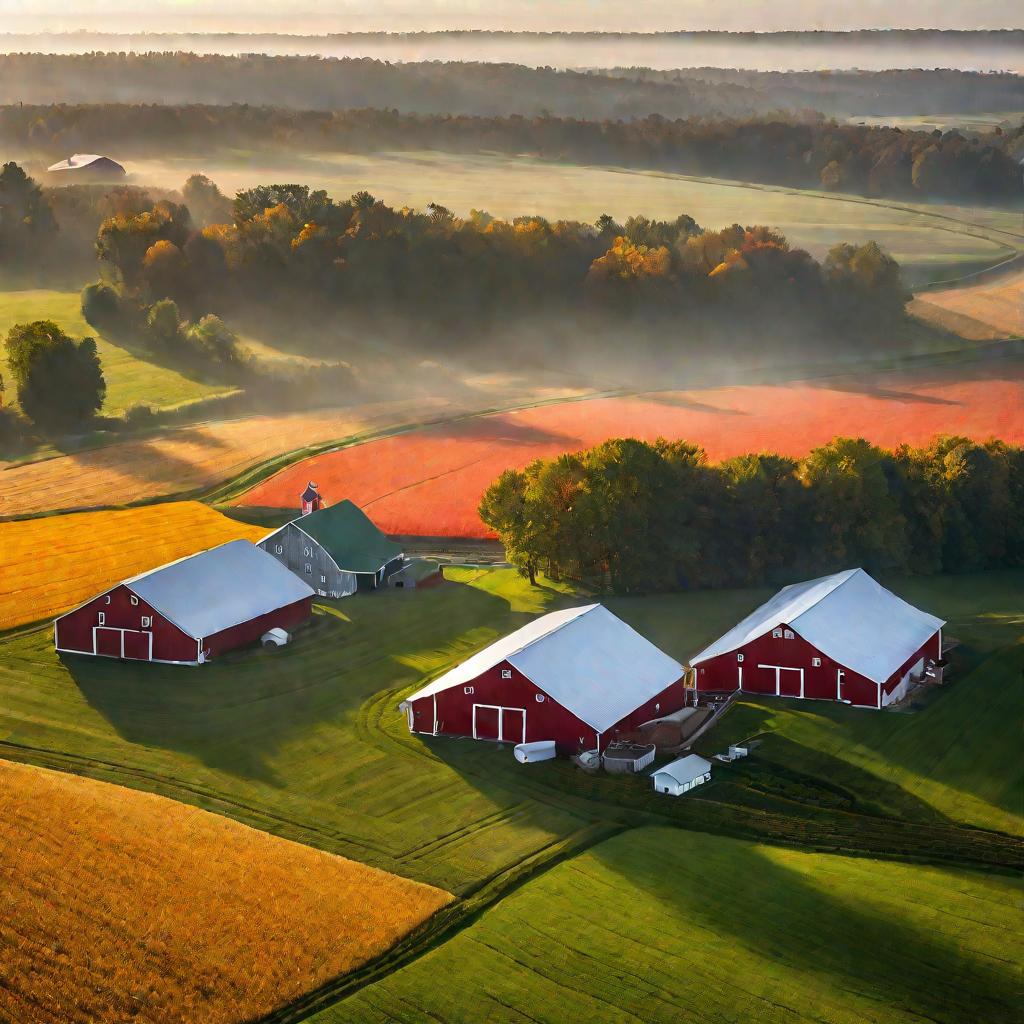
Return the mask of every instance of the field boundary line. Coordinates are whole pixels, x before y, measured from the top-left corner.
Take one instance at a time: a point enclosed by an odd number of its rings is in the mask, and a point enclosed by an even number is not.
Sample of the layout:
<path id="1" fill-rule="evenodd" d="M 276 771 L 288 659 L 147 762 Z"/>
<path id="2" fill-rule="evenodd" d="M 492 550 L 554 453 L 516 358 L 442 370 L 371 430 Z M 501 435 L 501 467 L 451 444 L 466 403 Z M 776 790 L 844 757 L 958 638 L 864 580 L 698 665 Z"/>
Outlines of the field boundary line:
<path id="1" fill-rule="evenodd" d="M 630 826 L 597 822 L 587 825 L 566 837 L 552 843 L 487 880 L 468 894 L 445 907 L 377 959 L 310 992 L 277 1011 L 259 1019 L 258 1024 L 296 1024 L 350 996 L 360 989 L 405 966 L 449 940 L 510 894 L 559 864 L 629 829 Z"/>

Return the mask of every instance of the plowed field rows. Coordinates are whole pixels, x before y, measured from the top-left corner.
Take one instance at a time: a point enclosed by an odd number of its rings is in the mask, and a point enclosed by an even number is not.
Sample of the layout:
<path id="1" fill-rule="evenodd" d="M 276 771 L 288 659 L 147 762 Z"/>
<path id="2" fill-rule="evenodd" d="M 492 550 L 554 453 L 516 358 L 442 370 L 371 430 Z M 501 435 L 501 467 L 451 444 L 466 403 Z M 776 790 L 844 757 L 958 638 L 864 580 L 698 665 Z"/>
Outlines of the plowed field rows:
<path id="1" fill-rule="evenodd" d="M 978 340 L 1011 336 L 1024 336 L 1024 271 L 991 277 L 973 286 L 924 292 L 916 299 L 911 308 L 920 317 L 955 331 L 966 337 Z"/>

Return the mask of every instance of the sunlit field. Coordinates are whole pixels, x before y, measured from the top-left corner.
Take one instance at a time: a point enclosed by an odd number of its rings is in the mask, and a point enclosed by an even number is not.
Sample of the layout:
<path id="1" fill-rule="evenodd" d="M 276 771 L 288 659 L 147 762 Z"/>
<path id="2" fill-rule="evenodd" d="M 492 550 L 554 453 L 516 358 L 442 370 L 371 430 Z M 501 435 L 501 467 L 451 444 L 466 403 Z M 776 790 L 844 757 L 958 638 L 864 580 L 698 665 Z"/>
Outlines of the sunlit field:
<path id="1" fill-rule="evenodd" d="M 42 619 L 68 609 L 124 579 L 176 559 L 236 539 L 260 540 L 266 531 L 233 520 L 198 502 L 180 502 L 116 511 L 97 512 L 0 523 L 0 630 Z"/>
<path id="2" fill-rule="evenodd" d="M 915 1024 L 923 1018 L 941 1024 L 975 1020 L 1006 1024 L 1015 1019 L 1019 998 L 1019 958 L 1012 945 L 1022 888 L 1014 879 L 783 849 L 677 830 L 642 829 L 614 837 L 531 881 L 446 944 L 314 1018 L 314 1024 L 414 1024 L 425 1019 L 447 1022 L 609 1020 L 631 1024 L 689 1021 L 860 1024 Z"/>
<path id="3" fill-rule="evenodd" d="M 364 188 L 392 206 L 423 208 L 434 201 L 464 216 L 474 207 L 504 218 L 533 212 L 552 219 L 565 218 L 592 222 L 605 212 L 621 219 L 636 213 L 664 219 L 688 213 L 704 227 L 719 228 L 735 222 L 771 225 L 820 259 L 836 241 L 861 243 L 874 239 L 899 259 L 911 284 L 964 273 L 992 264 L 1012 254 L 1024 241 L 1018 214 L 985 211 L 983 229 L 974 228 L 975 210 L 943 206 L 940 213 L 923 205 L 892 203 L 768 186 L 700 179 L 667 173 L 549 163 L 530 158 L 426 152 L 358 154 L 242 153 L 128 161 L 132 182 L 177 189 L 191 172 L 207 173 L 227 193 L 271 181 L 300 181 L 342 197 Z"/>
<path id="4" fill-rule="evenodd" d="M 216 385 L 189 378 L 174 370 L 156 365 L 103 338 L 81 315 L 79 292 L 38 289 L 17 291 L 0 291 L 0 344 L 14 324 L 42 320 L 53 320 L 74 338 L 95 337 L 107 388 L 105 401 L 101 413 L 116 417 L 136 405 L 146 405 L 155 410 L 174 407 L 215 395 L 229 393 L 232 389 L 223 385 Z M 14 391 L 11 387 L 4 400 L 14 404 Z"/>
<path id="5" fill-rule="evenodd" d="M 535 459 L 583 449 L 613 437 L 637 437 L 651 442 L 661 436 L 698 443 L 714 461 L 750 452 L 771 451 L 798 457 L 838 436 L 858 436 L 887 447 L 927 444 L 936 434 L 962 434 L 982 442 L 994 436 L 1015 444 L 1024 441 L 1024 360 L 1007 358 L 980 365 L 918 368 L 910 373 L 864 374 L 775 385 L 725 387 L 573 402 L 464 420 L 391 437 L 313 457 L 282 470 L 237 499 L 240 505 L 287 508 L 306 481 L 313 478 L 330 493 L 342 493 L 363 507 L 386 532 L 422 536 L 481 537 L 489 534 L 476 511 L 487 487 L 507 468 L 522 468 Z"/>
<path id="6" fill-rule="evenodd" d="M 168 799 L 62 773 L 0 761 L 0 872 L 5 910 L 0 918 L 3 982 L 0 986 L 0 1019 L 45 1024 L 92 1024 L 97 1021 L 132 1021 L 138 1024 L 226 1024 L 252 1020 L 380 954 L 452 899 L 447 893 L 306 847 Z"/>

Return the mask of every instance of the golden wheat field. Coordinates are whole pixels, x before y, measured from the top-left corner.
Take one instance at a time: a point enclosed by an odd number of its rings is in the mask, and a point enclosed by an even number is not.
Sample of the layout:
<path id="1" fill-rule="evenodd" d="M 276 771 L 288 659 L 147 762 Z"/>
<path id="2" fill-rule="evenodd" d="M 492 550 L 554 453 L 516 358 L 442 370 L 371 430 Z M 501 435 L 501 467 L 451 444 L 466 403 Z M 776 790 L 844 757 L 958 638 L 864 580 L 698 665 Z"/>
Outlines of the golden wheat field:
<path id="1" fill-rule="evenodd" d="M 0 880 L 4 909 L 0 917 L 0 1020 L 60 1024 L 203 1022 L 207 1024 L 252 1020 L 380 954 L 453 898 L 446 892 L 255 830 L 235 822 L 161 797 L 54 771 L 0 761 Z"/>
<path id="2" fill-rule="evenodd" d="M 0 523 L 0 630 L 40 620 L 72 607 L 121 580 L 173 560 L 236 539 L 258 540 L 269 531 L 231 519 L 198 502 L 175 502 L 124 510 L 78 513 L 38 519 Z"/>
<path id="3" fill-rule="evenodd" d="M 1024 335 L 1024 271 L 989 277 L 972 286 L 946 289 L 921 293 L 909 307 L 915 315 L 960 334 L 972 340 L 986 340 Z"/>

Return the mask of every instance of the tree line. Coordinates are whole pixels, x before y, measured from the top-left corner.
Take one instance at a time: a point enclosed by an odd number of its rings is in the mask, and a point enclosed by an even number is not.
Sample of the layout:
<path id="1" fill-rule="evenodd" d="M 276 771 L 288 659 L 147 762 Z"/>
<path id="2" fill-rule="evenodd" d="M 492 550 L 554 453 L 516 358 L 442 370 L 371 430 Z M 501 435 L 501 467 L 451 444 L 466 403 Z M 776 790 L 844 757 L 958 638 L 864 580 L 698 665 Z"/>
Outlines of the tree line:
<path id="1" fill-rule="evenodd" d="M 368 57 L 343 57 L 200 54 L 187 52 L 93 52 L 80 54 L 0 53 L 0 103 L 57 104 L 74 97 L 78 103 L 103 104 L 128 101 L 145 104 L 268 105 L 302 110 L 397 109 L 406 113 L 534 116 L 542 114 L 601 120 L 659 115 L 666 117 L 745 117 L 780 112 L 815 111 L 832 117 L 1024 110 L 1024 83 L 1020 76 L 944 69 L 924 69 L 881 71 L 771 72 L 704 67 L 659 70 L 643 67 L 619 67 L 583 71 L 475 60 L 394 62 Z"/>
<path id="2" fill-rule="evenodd" d="M 686 214 L 665 222 L 634 215 L 620 224 L 606 214 L 594 224 L 523 216 L 504 221 L 477 210 L 462 219 L 436 203 L 421 211 L 392 208 L 365 191 L 340 201 L 302 185 L 270 185 L 239 192 L 230 206 L 210 180 L 194 175 L 183 189 L 187 205 L 163 201 L 143 213 L 110 216 L 100 227 L 95 248 L 124 310 L 171 298 L 189 315 L 212 310 L 290 308 L 299 300 L 305 310 L 338 311 L 367 323 L 383 318 L 416 324 L 449 351 L 476 345 L 486 329 L 519 320 L 574 314 L 605 324 L 628 321 L 671 323 L 671 334 L 652 332 L 635 339 L 637 347 L 683 350 L 687 326 L 731 336 L 735 352 L 743 346 L 737 327 L 757 323 L 760 331 L 825 332 L 830 339 L 854 338 L 901 320 L 907 298 L 896 262 L 876 245 L 836 245 L 821 264 L 766 226 L 734 224 L 721 230 L 704 229 Z M 218 220 L 229 207 L 230 220 Z"/>
<path id="3" fill-rule="evenodd" d="M 121 160 L 132 153 L 203 152 L 229 147 L 367 152 L 429 149 L 457 153 L 500 152 L 514 155 L 531 154 L 546 160 L 632 167 L 888 198 L 953 200 L 972 203 L 1018 203 L 1024 195 L 1018 158 L 1024 141 L 1024 127 L 981 133 L 918 131 L 799 118 L 719 119 L 667 119 L 657 114 L 631 120 L 587 120 L 545 116 L 488 117 L 404 114 L 394 110 L 297 111 L 255 106 L 137 106 L 112 104 L 99 106 L 0 106 L 0 141 L 57 156 L 76 151 L 104 149 Z"/>
<path id="4" fill-rule="evenodd" d="M 524 470 L 507 470 L 485 492 L 479 511 L 482 521 L 496 531 L 510 560 L 533 582 L 539 572 L 586 582 L 597 589 L 621 593 L 778 584 L 859 565 L 872 573 L 966 572 L 1024 565 L 1024 448 L 993 440 L 983 444 L 953 436 L 936 438 L 927 447 L 886 450 L 861 439 L 838 437 L 799 460 L 775 454 L 747 454 L 712 465 L 701 448 L 684 441 L 614 439 L 582 452 L 534 462 Z"/>

